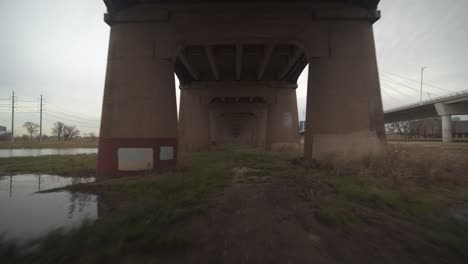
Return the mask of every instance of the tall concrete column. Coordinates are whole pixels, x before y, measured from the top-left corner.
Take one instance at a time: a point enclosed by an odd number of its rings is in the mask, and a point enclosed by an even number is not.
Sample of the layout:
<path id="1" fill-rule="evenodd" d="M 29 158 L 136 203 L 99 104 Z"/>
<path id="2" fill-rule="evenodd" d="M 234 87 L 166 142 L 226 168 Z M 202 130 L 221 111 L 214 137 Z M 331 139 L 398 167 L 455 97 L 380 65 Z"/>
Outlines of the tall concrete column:
<path id="1" fill-rule="evenodd" d="M 209 140 L 210 146 L 213 145 L 217 146 L 218 142 L 216 128 L 216 112 L 215 110 L 211 108 L 208 109 L 209 115 L 210 134 L 210 136 Z"/>
<path id="2" fill-rule="evenodd" d="M 299 128 L 296 90 L 292 89 L 272 88 L 271 92 L 275 94 L 275 100 L 269 103 L 267 122 L 267 140 L 266 144 L 268 150 L 293 150 L 298 148 L 299 144 Z"/>
<path id="3" fill-rule="evenodd" d="M 340 21 L 329 23 L 329 56 L 318 58 L 312 58 L 309 63 L 309 68 L 306 124 L 304 153 L 306 159 L 321 159 L 331 156 L 350 159 L 358 159 L 367 155 L 381 153 L 385 139 L 383 115 L 372 27 L 371 21 Z"/>
<path id="4" fill-rule="evenodd" d="M 258 126 L 256 139 L 257 140 L 256 145 L 260 148 L 265 149 L 266 142 L 267 138 L 268 116 L 268 109 L 267 107 L 262 105 L 263 106 L 258 106 L 258 110 L 256 111 L 257 121 L 258 119 L 257 128 Z"/>
<path id="5" fill-rule="evenodd" d="M 443 142 L 448 142 L 446 143 L 452 142 L 452 124 L 451 115 L 464 115 L 468 113 L 468 104 L 460 103 L 453 104 L 439 103 L 435 103 L 434 105 L 438 115 L 441 116 L 442 122 L 442 136 Z"/>
<path id="6" fill-rule="evenodd" d="M 442 141 L 446 143 L 448 143 L 452 142 L 452 124 L 451 115 L 443 115 L 442 117 L 441 115 L 442 123 Z"/>
<path id="7" fill-rule="evenodd" d="M 156 56 L 154 50 L 154 30 L 151 26 L 126 24 L 118 24 L 111 27 L 110 43 L 104 95 L 98 155 L 97 172 L 98 176 L 107 175 L 114 175 L 120 171 L 148 170 L 169 167 L 175 167 L 177 151 L 177 115 L 173 61 Z"/>
<path id="8" fill-rule="evenodd" d="M 211 132 L 209 109 L 207 105 L 202 104 L 201 95 L 201 91 L 197 89 L 181 89 L 179 120 L 179 127 L 180 145 L 181 151 L 185 151 L 189 152 L 200 151 L 206 149 L 210 146 Z"/>

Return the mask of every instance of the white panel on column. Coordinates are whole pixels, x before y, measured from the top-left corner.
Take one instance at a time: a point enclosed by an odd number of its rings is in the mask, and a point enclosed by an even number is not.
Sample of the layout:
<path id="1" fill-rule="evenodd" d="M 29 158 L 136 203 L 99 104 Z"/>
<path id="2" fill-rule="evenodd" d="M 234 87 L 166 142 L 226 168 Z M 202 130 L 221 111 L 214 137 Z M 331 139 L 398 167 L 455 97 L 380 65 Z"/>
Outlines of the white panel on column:
<path id="1" fill-rule="evenodd" d="M 149 170 L 153 169 L 153 148 L 118 148 L 118 170 L 123 171 L 132 171 L 145 170 Z"/>
<path id="2" fill-rule="evenodd" d="M 291 128 L 292 126 L 293 121 L 292 114 L 291 112 L 283 112 L 283 126 L 287 128 Z"/>
<path id="3" fill-rule="evenodd" d="M 160 160 L 173 160 L 174 158 L 174 147 L 170 146 L 161 146 L 160 149 Z"/>

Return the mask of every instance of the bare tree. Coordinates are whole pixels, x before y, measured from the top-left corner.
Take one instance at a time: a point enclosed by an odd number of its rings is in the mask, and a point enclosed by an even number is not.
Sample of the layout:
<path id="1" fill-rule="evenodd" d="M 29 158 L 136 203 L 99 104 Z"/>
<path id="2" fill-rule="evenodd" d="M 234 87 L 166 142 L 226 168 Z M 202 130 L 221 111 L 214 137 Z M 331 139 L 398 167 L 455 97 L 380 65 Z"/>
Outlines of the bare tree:
<path id="1" fill-rule="evenodd" d="M 96 132 L 89 132 L 89 133 L 88 137 L 93 140 L 95 140 L 97 137 L 95 133 Z"/>
<path id="2" fill-rule="evenodd" d="M 441 118 L 439 117 L 435 118 L 430 119 L 429 124 L 430 122 L 431 137 L 441 137 L 442 126 L 441 122 Z"/>
<path id="3" fill-rule="evenodd" d="M 71 126 L 65 125 L 63 128 L 63 139 L 66 141 L 71 141 L 74 137 L 79 136 L 80 131 L 75 127 L 77 126 Z"/>
<path id="4" fill-rule="evenodd" d="M 33 134 L 37 133 L 38 129 L 39 129 L 39 125 L 33 122 L 25 122 L 23 125 L 24 128 L 26 129 L 30 136 L 30 140 L 32 140 L 33 136 Z"/>
<path id="5" fill-rule="evenodd" d="M 410 120 L 412 121 L 408 121 L 409 125 L 409 131 L 411 138 L 416 139 L 423 135 L 425 131 L 424 120 Z"/>
<path id="6" fill-rule="evenodd" d="M 440 118 L 431 118 L 429 119 L 413 120 L 407 121 L 397 122 L 386 124 L 386 130 L 393 132 L 398 132 L 402 139 L 416 139 L 421 137 L 425 138 L 429 138 L 440 137 L 441 126 L 441 122 Z"/>
<path id="7" fill-rule="evenodd" d="M 406 138 L 406 130 L 407 126 L 406 126 L 405 122 L 394 122 L 386 125 L 387 130 L 394 132 L 400 133 L 399 134 L 402 139 Z"/>
<path id="8" fill-rule="evenodd" d="M 63 134 L 65 125 L 63 122 L 57 121 L 59 122 L 55 122 L 53 127 L 52 130 L 52 134 L 56 136 L 60 142 L 62 139 Z"/>

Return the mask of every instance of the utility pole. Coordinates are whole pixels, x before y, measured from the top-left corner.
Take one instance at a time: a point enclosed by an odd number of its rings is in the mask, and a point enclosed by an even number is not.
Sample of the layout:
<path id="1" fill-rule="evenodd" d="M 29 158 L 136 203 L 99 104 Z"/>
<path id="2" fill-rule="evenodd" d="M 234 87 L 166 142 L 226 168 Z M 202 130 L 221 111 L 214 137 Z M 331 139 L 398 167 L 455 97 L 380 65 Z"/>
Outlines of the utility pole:
<path id="1" fill-rule="evenodd" d="M 424 69 L 428 67 L 422 67 L 421 70 L 421 80 L 420 95 L 420 104 L 422 104 L 423 98 L 422 100 L 423 92 L 423 83 Z"/>
<path id="2" fill-rule="evenodd" d="M 12 95 L 12 109 L 11 126 L 11 140 L 13 143 L 14 139 L 14 112 L 15 108 L 14 110 L 15 104 L 15 94 L 13 90 Z"/>
<path id="3" fill-rule="evenodd" d="M 43 113 L 43 97 L 41 93 L 40 100 L 40 125 L 39 138 L 39 142 L 42 142 L 42 129 Z"/>

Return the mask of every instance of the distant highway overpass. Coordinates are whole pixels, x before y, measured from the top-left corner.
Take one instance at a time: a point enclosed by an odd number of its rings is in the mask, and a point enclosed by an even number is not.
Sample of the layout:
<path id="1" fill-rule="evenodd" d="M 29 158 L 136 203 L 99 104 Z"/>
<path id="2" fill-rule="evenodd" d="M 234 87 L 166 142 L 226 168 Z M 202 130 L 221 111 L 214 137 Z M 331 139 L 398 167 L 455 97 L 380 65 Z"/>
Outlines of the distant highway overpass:
<path id="1" fill-rule="evenodd" d="M 440 116 L 442 120 L 442 132 L 443 142 L 452 142 L 452 128 L 451 115 L 468 115 L 468 90 L 464 91 L 453 94 L 424 101 L 423 102 L 409 105 L 384 111 L 384 117 L 385 123 L 389 123 L 421 119 L 437 117 Z"/>

